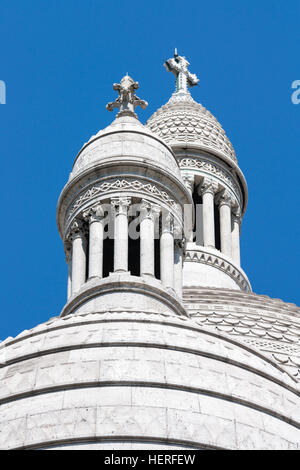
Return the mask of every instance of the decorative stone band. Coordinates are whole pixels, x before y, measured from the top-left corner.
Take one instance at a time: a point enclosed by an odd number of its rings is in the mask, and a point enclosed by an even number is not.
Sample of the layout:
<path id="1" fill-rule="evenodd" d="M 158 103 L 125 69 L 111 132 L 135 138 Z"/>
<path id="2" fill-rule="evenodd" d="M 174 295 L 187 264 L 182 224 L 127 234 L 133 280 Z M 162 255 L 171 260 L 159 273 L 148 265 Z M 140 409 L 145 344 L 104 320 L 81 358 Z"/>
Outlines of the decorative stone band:
<path id="1" fill-rule="evenodd" d="M 211 175 L 216 177 L 221 180 L 224 184 L 228 185 L 233 192 L 239 203 L 239 205 L 242 205 L 242 197 L 241 192 L 237 185 L 234 181 L 231 175 L 217 165 L 207 161 L 198 159 L 187 158 L 179 159 L 179 165 L 181 169 L 193 170 L 197 169 L 205 172 L 205 176 L 209 176 Z"/>
<path id="2" fill-rule="evenodd" d="M 195 262 L 200 263 L 214 267 L 224 272 L 232 278 L 242 290 L 248 292 L 252 290 L 251 286 L 249 281 L 243 273 L 234 265 L 220 256 L 207 253 L 201 250 L 201 247 L 198 247 L 197 250 L 187 250 L 186 252 L 184 262 Z"/>
<path id="3" fill-rule="evenodd" d="M 75 202 L 68 211 L 67 222 L 68 223 L 74 213 L 87 202 L 91 200 L 99 195 L 107 193 L 108 194 L 116 191 L 120 192 L 129 190 L 136 192 L 140 195 L 141 193 L 143 194 L 156 196 L 160 199 L 179 215 L 180 211 L 178 205 L 171 197 L 169 193 L 160 189 L 156 186 L 149 183 L 144 183 L 138 180 L 121 179 L 123 180 L 116 179 L 114 180 L 106 181 L 101 184 L 93 186 L 84 192 Z"/>

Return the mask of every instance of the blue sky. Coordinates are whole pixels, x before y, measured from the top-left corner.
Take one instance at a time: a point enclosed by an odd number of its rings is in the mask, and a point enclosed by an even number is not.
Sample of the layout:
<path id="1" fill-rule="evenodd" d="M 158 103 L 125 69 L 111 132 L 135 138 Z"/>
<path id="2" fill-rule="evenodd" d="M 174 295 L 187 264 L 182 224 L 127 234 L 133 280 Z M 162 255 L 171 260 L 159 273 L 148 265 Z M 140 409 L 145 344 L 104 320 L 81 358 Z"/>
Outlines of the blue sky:
<path id="1" fill-rule="evenodd" d="M 154 1 L 46 0 L 2 1 L 0 5 L 0 77 L 7 85 L 7 105 L 0 105 L 2 227 L 1 232 L 1 299 L 0 338 L 5 339 L 59 314 L 66 300 L 66 268 L 62 243 L 57 232 L 55 215 L 58 196 L 66 181 L 77 152 L 90 136 L 111 122 L 113 115 L 105 110 L 106 103 L 116 98 L 111 86 L 127 72 L 140 83 L 139 96 L 150 103 L 146 111 L 137 110 L 142 122 L 168 100 L 173 88 L 173 80 L 161 64 L 173 54 L 174 47 L 191 62 L 191 71 L 200 77 L 200 85 L 192 90 L 193 97 L 209 109 L 221 122 L 233 144 L 249 187 L 249 204 L 242 228 L 242 264 L 256 292 L 300 304 L 299 283 L 299 192 L 300 105 L 293 105 L 291 83 L 300 78 L 300 2 L 295 0 L 242 0 L 189 1 Z"/>

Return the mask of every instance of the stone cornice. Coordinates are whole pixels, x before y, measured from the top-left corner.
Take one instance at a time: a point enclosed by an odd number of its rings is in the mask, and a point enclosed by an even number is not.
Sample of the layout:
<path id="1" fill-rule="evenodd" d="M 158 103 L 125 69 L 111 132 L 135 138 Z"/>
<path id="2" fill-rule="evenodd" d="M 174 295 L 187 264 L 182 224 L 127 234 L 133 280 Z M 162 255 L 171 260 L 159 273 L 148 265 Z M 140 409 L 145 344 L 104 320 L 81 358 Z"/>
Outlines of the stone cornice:
<path id="1" fill-rule="evenodd" d="M 114 273 L 108 277 L 101 279 L 94 279 L 87 282 L 83 285 L 80 291 L 70 298 L 68 302 L 64 307 L 60 315 L 62 317 L 74 312 L 89 300 L 104 294 L 120 292 L 132 292 L 141 293 L 146 296 L 151 296 L 159 300 L 174 312 L 174 316 L 187 316 L 187 314 L 181 303 L 173 294 L 171 291 L 163 287 L 159 280 L 147 278 L 147 281 L 140 277 L 131 276 L 127 273 Z"/>
<path id="2" fill-rule="evenodd" d="M 66 227 L 69 223 L 73 214 L 78 212 L 79 206 L 84 205 L 88 201 L 98 197 L 107 193 L 108 199 L 112 193 L 128 192 L 130 196 L 144 197 L 153 196 L 157 201 L 170 206 L 175 212 L 178 204 L 177 213 L 178 217 L 181 217 L 181 210 L 179 206 L 192 203 L 191 195 L 182 181 L 170 173 L 155 165 L 151 168 L 143 161 L 134 164 L 125 157 L 120 168 L 120 164 L 116 162 L 112 162 L 88 169 L 67 183 L 60 195 L 57 207 L 57 224 L 60 235 L 63 239 Z M 128 165 L 130 169 L 129 174 L 124 174 L 124 168 Z M 174 188 L 172 193 L 167 187 Z M 175 195 L 176 200 L 172 199 Z M 75 198 L 77 193 L 77 201 Z"/>

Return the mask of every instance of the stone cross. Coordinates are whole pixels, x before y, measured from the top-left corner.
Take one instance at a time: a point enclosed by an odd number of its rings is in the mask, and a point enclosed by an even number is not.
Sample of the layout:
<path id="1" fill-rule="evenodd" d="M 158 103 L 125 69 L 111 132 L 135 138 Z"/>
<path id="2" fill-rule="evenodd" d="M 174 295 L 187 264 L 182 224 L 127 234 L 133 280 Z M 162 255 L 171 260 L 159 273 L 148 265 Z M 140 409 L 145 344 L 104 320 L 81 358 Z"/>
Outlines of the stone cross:
<path id="1" fill-rule="evenodd" d="M 187 92 L 189 87 L 196 86 L 199 82 L 199 80 L 195 74 L 190 73 L 188 69 L 189 63 L 184 56 L 179 56 L 177 53 L 177 49 L 175 49 L 174 57 L 166 61 L 164 65 L 167 71 L 171 72 L 175 75 L 176 79 L 176 92 Z"/>
<path id="2" fill-rule="evenodd" d="M 118 108 L 119 110 L 117 117 L 124 116 L 132 116 L 137 117 L 134 111 L 137 106 L 141 106 L 143 110 L 147 107 L 148 103 L 135 95 L 135 91 L 139 88 L 138 82 L 135 82 L 128 74 L 123 77 L 119 84 L 117 83 L 113 84 L 113 89 L 118 91 L 119 95 L 117 99 L 113 102 L 109 102 L 105 108 L 109 111 L 113 111 L 114 108 Z"/>

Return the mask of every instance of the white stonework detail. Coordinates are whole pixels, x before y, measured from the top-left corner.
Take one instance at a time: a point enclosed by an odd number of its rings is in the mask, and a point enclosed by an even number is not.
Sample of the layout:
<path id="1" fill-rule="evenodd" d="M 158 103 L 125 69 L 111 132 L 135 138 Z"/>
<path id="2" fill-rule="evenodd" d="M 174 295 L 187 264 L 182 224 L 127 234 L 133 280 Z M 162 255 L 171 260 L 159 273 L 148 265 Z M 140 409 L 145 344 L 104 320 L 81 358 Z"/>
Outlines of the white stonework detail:
<path id="1" fill-rule="evenodd" d="M 183 159 L 179 159 L 179 165 L 182 170 L 187 169 L 197 169 L 205 171 L 214 176 L 215 176 L 229 186 L 233 191 L 235 196 L 238 200 L 240 204 L 242 199 L 240 190 L 236 184 L 233 180 L 233 178 L 229 176 L 226 172 L 213 163 L 209 162 L 199 159 L 185 158 L 181 158 Z"/>
<path id="2" fill-rule="evenodd" d="M 193 101 L 185 101 L 181 104 L 177 101 L 171 101 L 163 106 L 151 116 L 147 122 L 148 128 L 162 138 L 169 144 L 180 143 L 194 143 L 202 145 L 204 149 L 211 150 L 216 150 L 236 162 L 237 161 L 234 149 L 221 126 L 215 117 L 205 108 L 200 104 Z"/>
<path id="3" fill-rule="evenodd" d="M 214 289 L 198 289 L 197 293 L 193 288 L 185 287 L 184 292 L 186 306 L 193 319 L 200 323 L 207 328 L 235 337 L 241 342 L 261 351 L 274 360 L 298 380 L 300 381 L 300 320 L 300 308 L 292 304 L 287 304 L 279 300 L 274 300 L 267 297 L 249 293 L 245 294 L 228 290 Z"/>
<path id="4" fill-rule="evenodd" d="M 224 259 L 221 255 L 214 254 L 205 252 L 201 247 L 198 247 L 197 250 L 187 249 L 184 260 L 186 262 L 200 263 L 206 265 L 211 266 L 217 269 L 222 271 L 232 278 L 235 281 L 242 291 L 248 292 L 252 290 L 249 282 L 238 267 Z"/>
<path id="5" fill-rule="evenodd" d="M 100 194 L 105 194 L 109 195 L 110 192 L 120 191 L 121 192 L 131 190 L 140 194 L 149 194 L 155 196 L 159 198 L 177 212 L 179 211 L 178 205 L 176 203 L 170 196 L 166 191 L 160 190 L 157 186 L 143 183 L 137 180 L 117 180 L 105 182 L 98 186 L 94 186 L 86 191 L 84 194 L 79 197 L 69 210 L 67 220 L 69 220 L 76 211 L 86 202 L 91 200 Z"/>
<path id="6" fill-rule="evenodd" d="M 217 120 L 190 96 L 188 88 L 198 84 L 198 78 L 188 70 L 189 62 L 175 50 L 175 56 L 164 64 L 176 76 L 176 89 L 168 103 L 151 116 L 146 127 L 137 120 L 134 107 L 147 105 L 134 94 L 139 84 L 127 75 L 113 88 L 119 92 L 118 100 L 108 104 L 108 110 L 119 109 L 119 113 L 111 125 L 92 136 L 76 157 L 72 172 L 59 198 L 57 209 L 57 225 L 64 244 L 68 268 L 68 298 L 59 315 L 40 325 L 0 342 L 0 449 L 145 450 L 215 449 L 300 450 L 300 309 L 295 305 L 252 293 L 250 283 L 240 264 L 239 241 L 241 221 L 247 206 L 247 184 L 237 162 L 233 148 Z M 184 240 L 182 225 L 185 205 L 198 217 L 190 217 L 200 235 L 195 243 L 189 226 Z M 129 236 L 135 204 L 137 208 L 139 240 Z M 108 212 L 113 224 L 113 240 L 105 238 Z"/>
<path id="7" fill-rule="evenodd" d="M 132 116 L 137 117 L 134 111 L 137 106 L 141 106 L 144 110 L 148 104 L 146 101 L 142 100 L 135 95 L 135 90 L 139 89 L 139 84 L 126 74 L 121 80 L 120 84 L 115 83 L 113 86 L 114 90 L 118 91 L 119 95 L 117 99 L 113 102 L 108 103 L 106 107 L 107 111 L 112 111 L 116 108 L 119 109 L 118 117 L 123 116 Z"/>
<path id="8" fill-rule="evenodd" d="M 56 318 L 4 343 L 0 348 L 8 350 L 1 369 L 0 448 L 39 448 L 62 442 L 67 447 L 69 442 L 84 438 L 85 441 L 119 436 L 121 441 L 132 438 L 143 440 L 145 436 L 152 437 L 162 444 L 166 441 L 189 444 L 198 448 L 206 447 L 235 449 L 240 448 L 297 448 L 300 433 L 295 424 L 300 418 L 295 381 L 272 361 L 235 342 L 227 340 L 226 335 L 210 333 L 191 320 L 170 315 L 119 311 Z M 266 433 L 264 440 L 253 441 L 253 433 Z M 238 428 L 234 426 L 233 415 L 238 416 Z"/>

